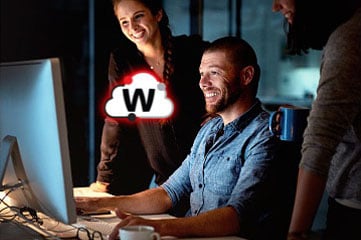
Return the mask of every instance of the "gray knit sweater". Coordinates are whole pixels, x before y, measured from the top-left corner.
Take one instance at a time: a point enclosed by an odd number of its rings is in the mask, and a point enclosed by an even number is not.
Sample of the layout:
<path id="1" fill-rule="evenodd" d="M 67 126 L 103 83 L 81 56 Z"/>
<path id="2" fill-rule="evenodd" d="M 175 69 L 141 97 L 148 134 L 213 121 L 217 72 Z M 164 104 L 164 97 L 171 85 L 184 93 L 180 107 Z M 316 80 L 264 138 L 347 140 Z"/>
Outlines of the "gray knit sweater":
<path id="1" fill-rule="evenodd" d="M 361 8 L 354 15 L 354 16 L 346 22 L 338 27 L 331 35 L 324 49 L 321 66 L 321 75 L 317 91 L 317 97 L 312 106 L 307 129 L 305 130 L 302 159 L 300 165 L 306 169 L 328 177 L 327 188 L 327 192 L 332 198 L 347 199 L 355 202 L 361 205 Z"/>

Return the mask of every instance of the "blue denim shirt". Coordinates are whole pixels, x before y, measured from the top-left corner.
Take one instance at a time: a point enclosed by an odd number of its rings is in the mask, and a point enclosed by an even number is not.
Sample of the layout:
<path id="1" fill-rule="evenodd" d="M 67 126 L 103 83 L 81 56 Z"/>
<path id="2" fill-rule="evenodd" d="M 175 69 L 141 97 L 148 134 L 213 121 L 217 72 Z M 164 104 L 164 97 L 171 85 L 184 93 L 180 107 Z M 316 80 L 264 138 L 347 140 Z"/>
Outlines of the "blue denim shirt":
<path id="1" fill-rule="evenodd" d="M 189 154 L 181 165 L 162 186 L 170 197 L 174 205 L 180 200 L 182 195 L 190 195 L 190 211 L 187 215 L 194 215 L 220 207 L 231 206 L 237 211 L 241 222 L 254 222 L 268 214 L 271 210 L 266 205 L 272 194 L 272 177 L 275 173 L 273 165 L 277 143 L 276 139 L 272 137 L 268 129 L 269 114 L 261 108 L 261 104 L 258 99 L 255 105 L 247 112 L 225 126 L 221 117 L 215 117 L 208 122 L 200 129 Z"/>

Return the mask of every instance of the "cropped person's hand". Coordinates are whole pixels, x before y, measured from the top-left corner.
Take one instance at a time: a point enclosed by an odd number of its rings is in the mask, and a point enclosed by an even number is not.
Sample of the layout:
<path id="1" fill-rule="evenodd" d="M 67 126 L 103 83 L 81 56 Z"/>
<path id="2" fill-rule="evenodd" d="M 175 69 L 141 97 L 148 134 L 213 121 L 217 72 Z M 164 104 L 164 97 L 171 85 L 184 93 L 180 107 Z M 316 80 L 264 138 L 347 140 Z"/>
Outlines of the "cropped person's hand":
<path id="1" fill-rule="evenodd" d="M 279 133 L 281 130 L 280 124 L 281 118 L 280 110 L 282 107 L 285 108 L 295 108 L 296 106 L 288 104 L 283 104 L 278 107 L 277 112 L 275 115 L 274 120 L 273 127 L 272 131 L 276 133 Z"/>
<path id="2" fill-rule="evenodd" d="M 90 188 L 94 191 L 99 192 L 107 192 L 108 190 L 109 183 L 102 182 L 98 181 L 95 182 L 90 184 Z"/>

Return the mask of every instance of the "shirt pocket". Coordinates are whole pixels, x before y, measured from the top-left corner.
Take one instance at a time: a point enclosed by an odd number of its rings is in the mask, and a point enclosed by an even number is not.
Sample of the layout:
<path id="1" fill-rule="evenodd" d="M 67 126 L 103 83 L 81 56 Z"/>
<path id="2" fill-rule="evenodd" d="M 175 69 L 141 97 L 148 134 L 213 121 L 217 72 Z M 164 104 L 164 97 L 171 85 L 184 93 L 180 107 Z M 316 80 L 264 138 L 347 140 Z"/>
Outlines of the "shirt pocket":
<path id="1" fill-rule="evenodd" d="M 208 191 L 212 192 L 217 195 L 224 195 L 229 196 L 232 192 L 234 187 L 237 183 L 242 165 L 239 154 L 235 153 L 231 153 L 227 154 L 223 154 L 216 159 L 206 171 L 205 175 L 206 177 L 205 185 Z"/>

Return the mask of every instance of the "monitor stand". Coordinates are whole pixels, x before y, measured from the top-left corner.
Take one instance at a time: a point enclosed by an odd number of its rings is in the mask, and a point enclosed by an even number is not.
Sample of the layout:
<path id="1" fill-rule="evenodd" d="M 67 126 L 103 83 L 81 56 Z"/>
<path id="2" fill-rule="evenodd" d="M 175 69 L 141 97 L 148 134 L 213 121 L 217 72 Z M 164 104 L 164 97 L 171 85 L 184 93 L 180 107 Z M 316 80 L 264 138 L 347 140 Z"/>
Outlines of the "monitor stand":
<path id="1" fill-rule="evenodd" d="M 29 179 L 26 174 L 19 147 L 16 137 L 8 135 L 2 139 L 0 147 L 0 191 L 11 193 L 14 201 L 19 203 L 21 205 L 29 206 L 28 201 L 32 201 L 32 206 L 39 206 L 39 202 L 34 196 L 31 186 L 29 183 Z"/>
<path id="2" fill-rule="evenodd" d="M 2 139 L 0 146 L 0 191 L 3 191 L 11 189 L 16 189 L 22 187 L 24 184 L 25 179 L 27 179 L 22 161 L 18 144 L 16 137 L 8 135 Z M 10 160 L 11 157 L 16 171 L 16 175 L 18 179 L 18 182 L 3 185 L 3 182 L 7 166 Z"/>
<path id="3" fill-rule="evenodd" d="M 25 186 L 31 191 L 30 186 L 26 184 L 27 178 L 24 167 L 22 161 L 18 143 L 17 138 L 13 136 L 7 135 L 2 140 L 0 144 L 0 192 L 8 191 L 10 192 L 19 190 L 23 190 Z M 14 220 L 2 222 L 0 225 L 1 232 L 0 239 L 41 239 L 45 239 L 41 234 L 28 226 L 24 225 L 25 222 L 29 223 L 28 219 L 21 218 L 24 219 L 20 222 Z M 10 163 L 14 166 L 15 174 L 18 181 L 14 181 L 10 183 L 4 183 L 7 168 Z M 23 207 L 18 211 L 23 212 L 27 211 L 37 218 L 37 214 L 35 210 L 27 207 Z M 0 205 L 4 205 L 10 207 L 4 202 L 4 198 L 0 201 Z M 19 218 L 22 215 L 16 214 Z"/>

